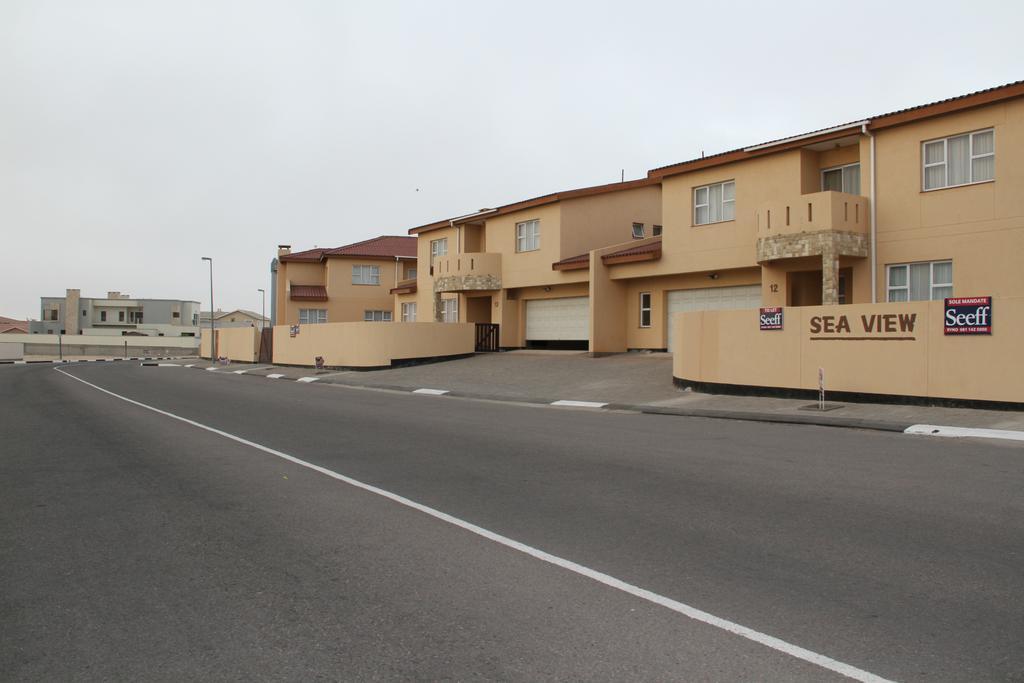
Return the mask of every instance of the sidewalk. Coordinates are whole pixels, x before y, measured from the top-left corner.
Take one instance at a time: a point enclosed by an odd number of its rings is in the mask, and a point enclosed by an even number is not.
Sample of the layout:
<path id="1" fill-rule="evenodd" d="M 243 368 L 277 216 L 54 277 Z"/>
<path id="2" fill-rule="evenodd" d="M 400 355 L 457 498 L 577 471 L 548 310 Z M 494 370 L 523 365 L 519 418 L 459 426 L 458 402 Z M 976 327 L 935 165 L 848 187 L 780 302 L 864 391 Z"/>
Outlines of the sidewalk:
<path id="1" fill-rule="evenodd" d="M 1009 411 L 844 402 L 828 402 L 834 409 L 823 412 L 806 408 L 817 404 L 810 400 L 704 394 L 676 389 L 671 380 L 671 357 L 666 354 L 628 354 L 596 359 L 581 353 L 522 352 L 481 355 L 462 360 L 368 372 L 323 370 L 233 363 L 215 368 L 217 372 L 289 380 L 480 399 L 546 404 L 565 402 L 561 405 L 673 415 L 845 427 L 903 432 L 913 425 L 930 425 L 982 429 L 1024 431 L 1024 411 Z M 207 369 L 210 361 L 191 361 L 187 364 Z"/>

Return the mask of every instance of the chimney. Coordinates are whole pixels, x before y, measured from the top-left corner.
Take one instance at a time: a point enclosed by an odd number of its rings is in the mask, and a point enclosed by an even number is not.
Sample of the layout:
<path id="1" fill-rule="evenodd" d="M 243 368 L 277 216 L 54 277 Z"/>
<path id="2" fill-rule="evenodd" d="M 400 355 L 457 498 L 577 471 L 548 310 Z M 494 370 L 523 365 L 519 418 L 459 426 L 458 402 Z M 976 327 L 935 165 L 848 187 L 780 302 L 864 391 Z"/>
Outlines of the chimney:
<path id="1" fill-rule="evenodd" d="M 283 245 L 278 245 L 278 257 L 290 254 L 291 252 L 291 245 L 285 245 L 281 244 Z"/>
<path id="2" fill-rule="evenodd" d="M 107 295 L 107 299 L 111 300 L 115 300 L 120 298 L 120 292 L 116 291 L 108 291 Z"/>

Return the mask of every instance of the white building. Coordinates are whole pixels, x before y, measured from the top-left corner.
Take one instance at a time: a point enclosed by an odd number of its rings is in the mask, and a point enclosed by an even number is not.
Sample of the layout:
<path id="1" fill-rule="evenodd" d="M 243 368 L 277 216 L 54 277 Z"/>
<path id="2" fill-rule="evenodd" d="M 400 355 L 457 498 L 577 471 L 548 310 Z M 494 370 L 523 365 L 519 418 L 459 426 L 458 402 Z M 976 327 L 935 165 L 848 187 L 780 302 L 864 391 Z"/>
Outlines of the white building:
<path id="1" fill-rule="evenodd" d="M 199 323 L 200 303 L 195 301 L 160 299 L 134 299 L 119 292 L 109 292 L 105 298 L 82 298 L 78 289 L 68 289 L 65 297 L 41 297 L 41 320 L 30 322 L 30 334 L 55 334 L 78 335 L 196 337 L 200 331 Z"/>

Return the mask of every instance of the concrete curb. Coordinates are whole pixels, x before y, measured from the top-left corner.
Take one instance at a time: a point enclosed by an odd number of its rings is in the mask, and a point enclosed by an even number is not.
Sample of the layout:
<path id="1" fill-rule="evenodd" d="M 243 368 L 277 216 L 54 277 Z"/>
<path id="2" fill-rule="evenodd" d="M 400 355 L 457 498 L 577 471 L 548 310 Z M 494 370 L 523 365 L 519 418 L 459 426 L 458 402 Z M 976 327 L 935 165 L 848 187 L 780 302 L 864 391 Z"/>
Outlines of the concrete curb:
<path id="1" fill-rule="evenodd" d="M 78 363 L 103 362 L 141 361 L 166 360 L 182 360 L 189 357 L 136 357 L 124 358 L 119 358 L 78 359 L 54 360 L 32 360 L 28 361 L 20 360 L 0 360 L 0 364 L 16 364 L 20 365 L 31 364 L 45 364 L 54 365 Z"/>
<path id="2" fill-rule="evenodd" d="M 740 420 L 754 422 L 868 430 L 903 434 L 913 423 L 827 415 L 791 415 L 763 412 L 667 407 L 646 404 L 608 403 L 598 410 L 628 411 L 645 414 L 713 419 Z M 506 396 L 488 393 L 449 390 L 441 397 L 447 397 L 547 406 L 560 399 L 551 398 Z M 423 388 L 397 385 L 368 385 L 363 383 L 342 381 L 334 378 L 326 378 L 316 384 L 342 386 L 352 388 L 411 393 Z M 256 377 L 261 375 L 245 375 Z"/>

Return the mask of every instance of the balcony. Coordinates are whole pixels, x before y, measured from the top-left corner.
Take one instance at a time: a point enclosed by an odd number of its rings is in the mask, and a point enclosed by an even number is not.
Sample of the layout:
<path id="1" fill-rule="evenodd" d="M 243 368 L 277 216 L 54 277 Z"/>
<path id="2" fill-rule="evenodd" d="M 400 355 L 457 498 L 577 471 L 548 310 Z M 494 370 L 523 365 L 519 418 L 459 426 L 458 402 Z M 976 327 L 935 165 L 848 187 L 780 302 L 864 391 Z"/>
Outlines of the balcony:
<path id="1" fill-rule="evenodd" d="M 501 253 L 463 253 L 455 255 L 436 257 L 432 267 L 435 292 L 452 292 L 501 289 Z"/>
<path id="2" fill-rule="evenodd" d="M 788 200 L 781 200 L 764 204 L 756 211 L 757 231 L 757 261 L 762 262 L 817 255 L 867 257 L 869 225 L 868 198 L 832 190 L 796 196 Z"/>

